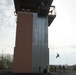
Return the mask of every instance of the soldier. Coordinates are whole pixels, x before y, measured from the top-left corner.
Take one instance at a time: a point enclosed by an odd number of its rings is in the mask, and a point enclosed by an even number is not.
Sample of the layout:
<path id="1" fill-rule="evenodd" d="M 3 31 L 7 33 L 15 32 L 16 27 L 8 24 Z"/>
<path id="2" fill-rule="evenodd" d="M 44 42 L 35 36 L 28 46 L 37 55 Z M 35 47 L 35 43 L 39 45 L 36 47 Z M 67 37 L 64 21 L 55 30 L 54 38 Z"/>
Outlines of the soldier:
<path id="1" fill-rule="evenodd" d="M 60 54 L 59 56 L 58 52 L 56 58 L 58 58 L 59 57 L 60 59 Z"/>

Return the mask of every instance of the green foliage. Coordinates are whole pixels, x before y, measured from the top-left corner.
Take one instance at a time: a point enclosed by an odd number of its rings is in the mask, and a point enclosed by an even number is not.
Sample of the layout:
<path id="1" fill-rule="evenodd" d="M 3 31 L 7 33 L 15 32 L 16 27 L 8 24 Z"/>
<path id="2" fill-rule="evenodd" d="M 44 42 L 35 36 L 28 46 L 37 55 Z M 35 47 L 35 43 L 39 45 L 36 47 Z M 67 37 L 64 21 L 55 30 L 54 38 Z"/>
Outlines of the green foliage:
<path id="1" fill-rule="evenodd" d="M 13 59 L 11 59 L 11 56 L 9 54 L 5 56 L 7 57 L 4 59 L 6 59 L 6 63 L 8 67 L 8 70 L 11 70 L 12 69 Z"/>
<path id="2" fill-rule="evenodd" d="M 7 64 L 6 64 L 4 59 L 1 59 L 0 62 L 0 70 L 6 70 L 7 68 Z"/>
<path id="3" fill-rule="evenodd" d="M 12 70 L 12 67 L 13 59 L 11 59 L 10 55 L 3 56 L 3 54 L 1 58 L 0 56 L 0 70 Z"/>

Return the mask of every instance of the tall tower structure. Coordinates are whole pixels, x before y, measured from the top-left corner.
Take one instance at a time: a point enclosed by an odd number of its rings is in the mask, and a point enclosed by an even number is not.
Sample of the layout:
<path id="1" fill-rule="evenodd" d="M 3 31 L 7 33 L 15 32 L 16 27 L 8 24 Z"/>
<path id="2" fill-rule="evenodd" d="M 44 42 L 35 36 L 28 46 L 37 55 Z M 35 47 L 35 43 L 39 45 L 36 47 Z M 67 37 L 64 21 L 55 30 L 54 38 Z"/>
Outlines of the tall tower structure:
<path id="1" fill-rule="evenodd" d="M 55 6 L 51 6 L 51 5 L 53 1 L 54 0 L 14 0 L 15 8 L 17 16 L 17 22 L 16 37 L 16 42 L 14 50 L 14 57 L 13 72 L 16 73 L 38 73 L 39 71 L 43 72 L 44 68 L 49 65 L 49 55 L 48 40 L 48 26 L 50 26 L 50 25 L 56 16 L 55 13 Z M 50 11 L 50 15 L 49 13 Z"/>

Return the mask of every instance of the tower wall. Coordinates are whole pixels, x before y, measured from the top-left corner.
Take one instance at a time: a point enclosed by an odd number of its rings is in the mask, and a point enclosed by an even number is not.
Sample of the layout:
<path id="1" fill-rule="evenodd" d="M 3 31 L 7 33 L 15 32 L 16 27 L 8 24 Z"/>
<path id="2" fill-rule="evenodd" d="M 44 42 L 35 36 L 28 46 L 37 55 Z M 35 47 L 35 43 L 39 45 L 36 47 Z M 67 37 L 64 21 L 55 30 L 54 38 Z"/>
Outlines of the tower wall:
<path id="1" fill-rule="evenodd" d="M 23 73 L 32 72 L 32 34 L 33 20 L 33 15 L 28 13 L 20 12 L 18 14 L 17 20 L 17 24 L 16 39 L 16 43 L 14 51 L 14 59 L 13 72 L 18 73 Z"/>
<path id="2" fill-rule="evenodd" d="M 32 13 L 20 12 L 18 13 L 17 24 L 17 29 L 16 38 L 16 42 L 14 54 L 14 59 L 13 72 L 16 73 L 29 73 L 33 72 L 38 73 L 39 71 L 39 67 L 41 67 L 41 72 L 43 72 L 43 70 L 47 65 L 48 67 L 49 61 L 49 57 L 48 42 L 48 17 L 42 17 L 44 18 L 38 17 L 37 13 Z"/>
<path id="3" fill-rule="evenodd" d="M 33 15 L 33 34 L 32 47 L 32 68 L 33 72 L 39 72 L 39 67 L 41 67 L 41 72 L 43 72 L 43 69 L 47 66 L 49 65 L 49 57 L 48 44 L 48 17 L 45 17 L 41 18 L 43 17 L 38 17 L 38 16 L 35 12 Z"/>

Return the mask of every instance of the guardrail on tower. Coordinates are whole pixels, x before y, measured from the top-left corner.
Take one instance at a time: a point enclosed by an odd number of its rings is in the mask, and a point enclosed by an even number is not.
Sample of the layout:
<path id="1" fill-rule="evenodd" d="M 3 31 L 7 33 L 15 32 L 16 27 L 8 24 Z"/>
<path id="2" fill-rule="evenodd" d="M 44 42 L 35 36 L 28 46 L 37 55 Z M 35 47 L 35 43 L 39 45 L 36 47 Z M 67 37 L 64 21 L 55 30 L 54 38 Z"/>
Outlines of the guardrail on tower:
<path id="1" fill-rule="evenodd" d="M 56 13 L 55 6 L 51 6 L 50 8 L 49 15 L 56 15 Z"/>

